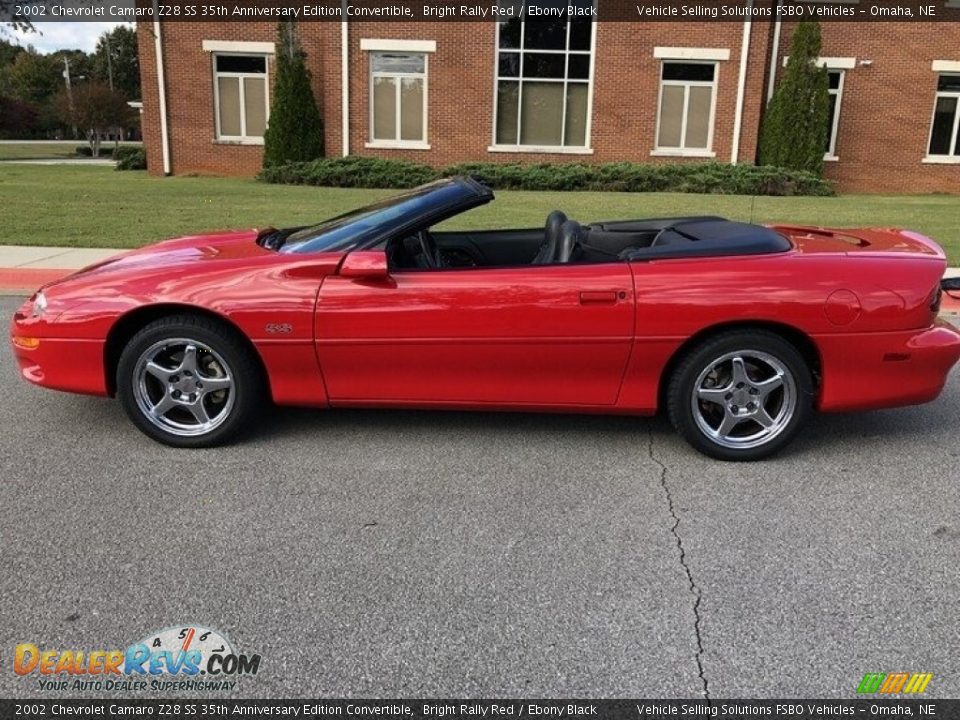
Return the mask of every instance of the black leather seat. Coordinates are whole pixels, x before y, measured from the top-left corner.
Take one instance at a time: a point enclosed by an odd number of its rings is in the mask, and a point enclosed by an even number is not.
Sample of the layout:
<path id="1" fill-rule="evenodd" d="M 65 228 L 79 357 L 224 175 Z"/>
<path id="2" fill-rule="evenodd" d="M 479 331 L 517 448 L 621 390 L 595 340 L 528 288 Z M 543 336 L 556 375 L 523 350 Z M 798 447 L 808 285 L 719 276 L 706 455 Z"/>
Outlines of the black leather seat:
<path id="1" fill-rule="evenodd" d="M 555 210 L 548 215 L 545 226 L 544 235 L 544 240 L 541 244 L 537 254 L 531 264 L 538 265 L 555 263 L 559 245 L 561 240 L 562 228 L 567 219 L 566 215 L 559 210 Z"/>
<path id="2" fill-rule="evenodd" d="M 568 263 L 577 259 L 580 253 L 581 247 L 580 247 L 583 234 L 582 228 L 578 222 L 568 220 L 561 226 L 561 237 L 556 262 L 561 263 Z"/>

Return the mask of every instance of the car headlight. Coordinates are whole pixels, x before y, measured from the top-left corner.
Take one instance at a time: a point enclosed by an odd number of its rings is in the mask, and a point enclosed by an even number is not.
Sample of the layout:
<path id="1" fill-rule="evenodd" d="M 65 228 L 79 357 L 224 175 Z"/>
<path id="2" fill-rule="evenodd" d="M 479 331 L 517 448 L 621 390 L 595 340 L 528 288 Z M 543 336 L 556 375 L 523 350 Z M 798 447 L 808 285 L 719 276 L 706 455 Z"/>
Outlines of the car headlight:
<path id="1" fill-rule="evenodd" d="M 32 311 L 32 317 L 38 317 L 43 315 L 47 308 L 47 300 L 43 292 L 41 291 L 35 295 Z"/>

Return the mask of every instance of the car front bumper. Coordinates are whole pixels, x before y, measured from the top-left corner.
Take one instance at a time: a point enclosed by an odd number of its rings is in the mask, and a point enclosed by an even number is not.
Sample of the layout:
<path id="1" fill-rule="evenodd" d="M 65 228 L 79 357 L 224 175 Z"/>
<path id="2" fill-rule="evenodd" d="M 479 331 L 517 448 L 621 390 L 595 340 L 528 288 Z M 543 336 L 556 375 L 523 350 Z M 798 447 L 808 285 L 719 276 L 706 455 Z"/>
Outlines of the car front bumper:
<path id="1" fill-rule="evenodd" d="M 33 384 L 52 389 L 95 395 L 107 395 L 104 368 L 104 340 L 55 337 L 55 327 L 44 318 L 32 316 L 32 300 L 26 302 L 16 311 L 11 322 L 10 331 L 12 349 L 19 366 L 22 377 Z"/>

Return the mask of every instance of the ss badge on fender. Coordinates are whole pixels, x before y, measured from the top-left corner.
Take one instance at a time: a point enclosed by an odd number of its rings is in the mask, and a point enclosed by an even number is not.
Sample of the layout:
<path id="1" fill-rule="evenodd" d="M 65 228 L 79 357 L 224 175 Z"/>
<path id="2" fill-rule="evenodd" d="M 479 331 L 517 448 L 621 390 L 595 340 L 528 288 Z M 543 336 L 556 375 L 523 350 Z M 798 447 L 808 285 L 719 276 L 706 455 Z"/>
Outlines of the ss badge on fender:
<path id="1" fill-rule="evenodd" d="M 272 334 L 288 334 L 292 332 L 293 328 L 291 324 L 287 323 L 269 323 L 265 325 L 265 332 Z"/>

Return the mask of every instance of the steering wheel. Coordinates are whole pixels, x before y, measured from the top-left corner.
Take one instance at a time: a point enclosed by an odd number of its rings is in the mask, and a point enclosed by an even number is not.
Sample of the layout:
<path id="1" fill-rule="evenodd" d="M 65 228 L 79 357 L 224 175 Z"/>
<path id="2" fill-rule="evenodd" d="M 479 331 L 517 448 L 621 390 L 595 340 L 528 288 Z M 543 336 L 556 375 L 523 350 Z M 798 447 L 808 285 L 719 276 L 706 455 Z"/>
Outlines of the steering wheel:
<path id="1" fill-rule="evenodd" d="M 419 232 L 417 235 L 422 251 L 422 255 L 427 266 L 432 269 L 440 268 L 445 266 L 438 247 L 432 235 L 426 229 Z"/>

